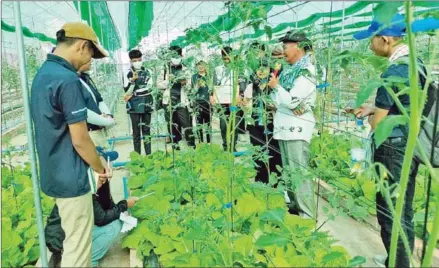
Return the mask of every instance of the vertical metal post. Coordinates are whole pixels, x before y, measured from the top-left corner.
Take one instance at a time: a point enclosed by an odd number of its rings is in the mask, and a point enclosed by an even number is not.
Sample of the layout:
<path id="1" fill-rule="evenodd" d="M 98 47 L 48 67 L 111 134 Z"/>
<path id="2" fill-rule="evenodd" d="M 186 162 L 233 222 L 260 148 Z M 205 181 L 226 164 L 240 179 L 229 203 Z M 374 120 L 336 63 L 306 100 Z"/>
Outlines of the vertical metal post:
<path id="1" fill-rule="evenodd" d="M 20 77 L 23 101 L 24 101 L 24 111 L 26 123 L 26 131 L 28 143 L 28 147 L 31 167 L 34 201 L 36 212 L 36 220 L 38 228 L 39 243 L 40 249 L 40 255 L 42 267 L 48 267 L 47 262 L 46 244 L 44 232 L 43 215 L 41 206 L 40 191 L 37 170 L 37 164 L 32 124 L 32 120 L 30 112 L 30 108 L 27 77 L 25 57 L 25 50 L 22 29 L 20 5 L 19 1 L 13 2 L 14 10 L 14 16 L 18 49 L 19 59 Z"/>
<path id="2" fill-rule="evenodd" d="M 79 22 L 82 22 L 82 16 L 83 18 L 82 14 L 82 11 L 81 2 L 78 3 L 79 9 L 78 7 L 79 13 Z"/>
<path id="3" fill-rule="evenodd" d="M 341 75 L 339 77 L 339 84 L 337 94 L 337 125 L 339 128 L 340 124 L 340 118 L 341 114 L 340 103 L 341 92 L 342 82 L 343 81 Z M 343 0 L 342 5 L 342 21 L 341 38 L 340 47 L 342 51 L 344 49 L 344 45 L 343 41 L 344 37 L 344 30 L 345 12 L 345 3 Z"/>
<path id="4" fill-rule="evenodd" d="M 167 44 L 169 44 L 169 38 L 168 25 L 168 21 L 166 17 L 166 32 L 167 40 Z"/>
<path id="5" fill-rule="evenodd" d="M 296 11 L 294 11 L 296 18 L 295 27 L 297 31 L 298 28 L 298 15 Z"/>
<path id="6" fill-rule="evenodd" d="M 88 1 L 88 7 L 89 19 L 90 27 L 94 28 L 93 27 L 92 17 L 91 8 L 91 3 L 92 2 Z"/>

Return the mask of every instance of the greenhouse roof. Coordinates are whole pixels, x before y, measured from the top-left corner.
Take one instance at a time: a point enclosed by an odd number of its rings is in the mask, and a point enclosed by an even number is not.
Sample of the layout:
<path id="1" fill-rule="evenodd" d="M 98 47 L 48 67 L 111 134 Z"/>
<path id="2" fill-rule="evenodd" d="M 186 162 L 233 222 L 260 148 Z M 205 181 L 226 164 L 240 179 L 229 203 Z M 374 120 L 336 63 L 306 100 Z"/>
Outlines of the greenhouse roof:
<path id="1" fill-rule="evenodd" d="M 373 10 L 398 10 L 399 4 L 376 1 L 360 1 L 356 2 L 340 1 L 324 1 L 320 2 L 306 1 L 283 1 L 239 2 L 233 2 L 229 5 L 225 2 L 195 1 L 191 2 L 181 1 L 134 1 L 130 2 L 108 1 L 55 1 L 51 2 L 22 2 L 21 8 L 24 36 L 55 44 L 54 34 L 65 22 L 82 20 L 90 24 L 95 30 L 105 48 L 111 52 L 119 50 L 126 51 L 135 47 L 140 47 L 146 51 L 154 51 L 157 47 L 170 44 L 184 47 L 196 43 L 233 43 L 241 40 L 252 39 L 269 40 L 271 35 L 275 37 L 281 35 L 288 30 L 297 28 L 309 31 L 312 27 L 320 39 L 328 35 L 335 36 L 342 36 L 362 29 L 367 26 L 373 15 Z M 8 1 L 2 1 L 2 32 L 14 32 L 14 26 L 12 2 Z M 439 3 L 431 1 L 414 1 L 418 12 L 429 8 L 437 11 Z M 13 38 L 7 38 L 9 42 L 14 43 Z M 266 22 L 261 23 L 261 18 L 266 18 Z M 251 10 L 247 18 L 245 12 Z"/>

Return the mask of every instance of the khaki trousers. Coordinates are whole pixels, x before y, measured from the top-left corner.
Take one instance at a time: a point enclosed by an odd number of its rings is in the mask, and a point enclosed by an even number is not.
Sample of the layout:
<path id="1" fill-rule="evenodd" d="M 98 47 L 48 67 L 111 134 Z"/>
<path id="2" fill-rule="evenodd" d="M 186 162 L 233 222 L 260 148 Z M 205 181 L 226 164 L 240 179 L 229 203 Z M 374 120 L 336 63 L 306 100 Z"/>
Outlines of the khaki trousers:
<path id="1" fill-rule="evenodd" d="M 63 252 L 61 264 L 61 267 L 91 267 L 91 253 L 92 231 L 94 224 L 94 218 L 92 200 L 92 196 L 90 192 L 82 196 L 70 198 L 56 198 L 55 201 L 59 209 L 59 213 L 61 218 L 61 226 L 65 233 L 65 239 L 63 243 Z"/>
<path id="2" fill-rule="evenodd" d="M 101 130 L 89 131 L 89 134 L 95 145 L 95 146 L 99 146 L 103 148 L 107 148 L 108 146 L 107 138 L 107 134 L 105 130 L 103 129 Z"/>

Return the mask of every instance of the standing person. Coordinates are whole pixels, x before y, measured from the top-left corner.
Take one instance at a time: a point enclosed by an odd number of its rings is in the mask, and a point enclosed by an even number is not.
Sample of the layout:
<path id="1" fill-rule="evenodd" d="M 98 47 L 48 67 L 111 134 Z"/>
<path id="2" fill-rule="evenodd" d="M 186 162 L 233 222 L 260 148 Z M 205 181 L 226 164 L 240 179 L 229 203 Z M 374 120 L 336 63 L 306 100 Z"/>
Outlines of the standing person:
<path id="1" fill-rule="evenodd" d="M 49 54 L 46 61 L 38 71 L 33 81 L 31 93 L 31 110 L 35 131 L 36 147 L 39 161 L 41 188 L 44 193 L 55 198 L 55 202 L 59 209 L 62 227 L 66 235 L 63 245 L 64 256 L 61 267 L 89 267 L 91 263 L 91 241 L 93 222 L 94 222 L 91 192 L 87 171 L 90 166 L 100 176 L 100 181 L 105 182 L 111 175 L 106 169 L 107 164 L 102 162 L 97 154 L 95 146 L 89 135 L 86 122 L 87 116 L 87 110 L 83 95 L 84 90 L 77 72 L 80 67 L 90 62 L 92 58 L 102 58 L 108 55 L 98 43 L 98 39 L 93 29 L 84 23 L 66 23 L 56 34 L 57 44 L 54 54 Z"/>
<path id="2" fill-rule="evenodd" d="M 233 94 L 233 71 L 230 65 L 231 63 L 232 51 L 232 47 L 224 47 L 221 51 L 222 59 L 224 64 L 215 68 L 213 79 L 214 89 L 214 95 L 211 99 L 212 104 L 218 103 L 224 111 L 220 116 L 220 127 L 224 150 L 227 150 L 227 121 L 226 119 L 230 118 L 231 113 L 230 109 L 235 107 L 231 107 Z M 238 129 L 241 119 L 238 112 L 236 113 L 235 126 L 231 128 L 232 132 L 234 136 L 234 142 L 233 147 L 235 151 L 238 137 Z M 240 103 L 242 98 L 243 98 L 246 87 L 246 83 L 239 83 L 239 92 L 237 95 L 237 104 Z"/>
<path id="3" fill-rule="evenodd" d="M 163 103 L 166 107 L 165 112 L 165 116 L 168 123 L 168 128 L 174 148 L 179 149 L 178 143 L 182 140 L 183 133 L 187 143 L 190 147 L 195 147 L 195 138 L 192 132 L 192 123 L 188 108 L 189 104 L 187 88 L 187 82 L 188 78 L 185 73 L 182 62 L 182 48 L 175 46 L 171 46 L 170 49 L 171 53 L 173 54 L 169 64 L 169 73 L 167 73 L 168 88 L 165 91 L 163 95 Z"/>
<path id="4" fill-rule="evenodd" d="M 397 63 L 398 60 L 409 55 L 409 50 L 408 46 L 401 42 L 404 35 L 406 27 L 404 17 L 397 13 L 393 18 L 390 26 L 381 23 L 374 19 L 369 28 L 354 35 L 354 38 L 358 40 L 371 38 L 370 45 L 370 49 L 378 56 L 384 57 L 389 59 L 390 65 L 386 71 L 380 76 L 384 79 L 391 77 L 400 77 L 406 79 L 406 85 L 409 86 L 409 67 L 407 63 Z M 376 163 L 381 163 L 390 173 L 387 179 L 390 189 L 398 184 L 400 180 L 402 167 L 408 136 L 408 125 L 397 125 L 393 129 L 389 137 L 379 147 L 375 149 L 373 160 Z M 360 108 L 354 111 L 358 118 L 369 116 L 369 122 L 373 131 L 384 118 L 388 117 L 397 116 L 402 114 L 395 101 L 384 86 L 378 88 L 375 100 L 375 106 L 371 107 L 364 105 Z M 413 207 L 412 206 L 415 190 L 416 183 L 415 181 L 419 165 L 417 161 L 413 160 L 408 182 L 402 219 L 401 220 L 402 230 L 407 236 L 411 252 L 413 251 L 414 245 Z M 384 197 L 383 193 L 377 192 L 376 196 L 377 216 L 378 222 L 381 228 L 381 238 L 388 254 L 390 249 L 393 219 L 387 215 L 390 208 Z M 410 267 L 410 258 L 406 253 L 402 239 L 398 239 L 395 267 Z M 397 95 L 399 100 L 404 107 L 409 109 L 410 105 L 410 96 L 406 93 L 402 94 L 398 94 L 401 89 L 395 85 L 391 88 Z M 380 265 L 384 265 L 388 268 L 388 257 L 381 258 L 376 255 L 375 262 Z M 395 206 L 397 198 L 393 196 L 392 201 L 393 206 Z"/>
<path id="5" fill-rule="evenodd" d="M 212 95 L 212 93 L 208 86 L 208 81 L 207 64 L 204 60 L 200 60 L 195 64 L 197 65 L 198 73 L 192 76 L 192 81 L 191 85 L 193 86 L 195 93 L 195 103 L 194 108 L 197 113 L 196 118 L 196 123 L 200 125 L 206 124 L 208 128 L 206 135 L 206 142 L 210 144 L 211 138 L 211 111 L 210 98 Z M 201 128 L 199 131 L 200 142 L 204 142 L 203 131 Z"/>
<path id="6" fill-rule="evenodd" d="M 102 96 L 99 92 L 95 84 L 87 72 L 90 70 L 91 62 L 83 66 L 82 65 L 78 71 L 78 75 L 80 76 L 80 82 L 82 83 L 84 90 L 84 98 L 87 109 L 87 123 L 89 134 L 93 141 L 95 145 L 100 147 L 105 148 L 107 144 L 107 140 L 106 127 L 110 127 L 115 124 L 115 120 L 108 107 L 103 100 Z"/>
<path id="7" fill-rule="evenodd" d="M 151 154 L 151 140 L 150 133 L 151 115 L 153 111 L 153 98 L 149 83 L 151 76 L 149 72 L 142 65 L 142 53 L 138 50 L 133 50 L 129 52 L 129 56 L 132 67 L 127 76 L 129 83 L 124 89 L 125 93 L 124 99 L 127 103 L 128 113 L 130 114 L 133 136 L 133 140 L 134 150 L 141 155 L 141 140 L 143 136 L 145 153 L 147 155 Z"/>
<path id="8" fill-rule="evenodd" d="M 311 61 L 311 56 L 312 46 L 310 41 L 303 32 L 298 32 L 294 33 L 289 32 L 279 41 L 283 42 L 285 58 L 288 64 L 284 68 L 279 77 L 276 77 L 273 73 L 269 82 L 269 87 L 273 89 L 272 97 L 276 108 L 276 112 L 274 118 L 274 138 L 278 140 L 281 152 L 283 166 L 298 169 L 307 168 L 309 157 L 309 146 L 315 124 L 315 119 L 312 110 L 316 100 L 316 85 L 314 76 L 316 72 L 315 67 Z M 292 203 L 290 209 L 298 209 L 299 213 L 302 217 L 315 219 L 316 215 L 314 197 L 313 184 L 311 180 L 300 180 L 298 187 L 294 189 L 294 193 L 288 192 Z"/>
<path id="9" fill-rule="evenodd" d="M 270 74 L 275 73 L 277 77 L 279 70 L 275 69 L 270 69 L 268 64 L 264 59 L 254 74 L 251 75 L 253 107 L 252 112 L 252 117 L 255 123 L 253 125 L 249 125 L 248 128 L 250 135 L 250 141 L 253 146 L 260 146 L 266 149 L 269 157 L 267 165 L 261 160 L 255 161 L 257 173 L 254 181 L 259 181 L 265 183 L 269 183 L 269 172 L 274 172 L 279 176 L 281 175 L 276 166 L 282 166 L 282 162 L 279 145 L 277 140 L 273 138 L 274 125 L 273 124 L 273 111 L 271 107 L 264 102 L 265 97 L 266 99 L 268 82 Z M 275 50 L 272 59 L 277 60 L 282 57 L 283 59 L 283 51 Z M 259 53 L 260 56 L 263 53 Z"/>

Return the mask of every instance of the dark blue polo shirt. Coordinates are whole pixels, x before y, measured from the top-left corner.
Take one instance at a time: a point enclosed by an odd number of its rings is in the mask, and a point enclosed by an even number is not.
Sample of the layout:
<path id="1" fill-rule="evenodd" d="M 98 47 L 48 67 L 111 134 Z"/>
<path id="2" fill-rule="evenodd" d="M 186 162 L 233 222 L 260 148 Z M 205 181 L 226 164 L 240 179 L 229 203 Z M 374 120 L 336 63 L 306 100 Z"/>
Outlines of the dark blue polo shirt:
<path id="1" fill-rule="evenodd" d="M 385 87 L 378 88 L 375 100 L 375 107 L 382 109 L 389 110 L 388 116 L 397 115 L 401 115 L 402 113 L 397 106 L 391 95 L 387 91 Z M 381 77 L 385 80 L 390 77 L 395 77 L 407 79 L 406 85 L 409 86 L 409 69 L 407 64 L 394 64 L 390 65 L 388 69 L 383 73 Z M 399 125 L 394 127 L 389 137 L 402 137 L 408 134 L 408 126 Z M 405 108 L 409 108 L 410 104 L 410 99 L 408 94 L 403 94 L 398 97 L 400 102 Z M 391 87 L 394 92 L 397 93 L 401 90 L 396 85 Z"/>
<path id="2" fill-rule="evenodd" d="M 84 90 L 74 67 L 61 57 L 49 54 L 47 59 L 37 73 L 33 81 L 31 92 L 31 112 L 35 131 L 36 147 L 39 161 L 40 179 L 42 191 L 49 196 L 60 198 L 65 198 L 81 196 L 89 192 L 90 188 L 87 175 L 87 165 L 73 147 L 68 125 L 87 120 L 87 110 L 83 94 Z"/>

